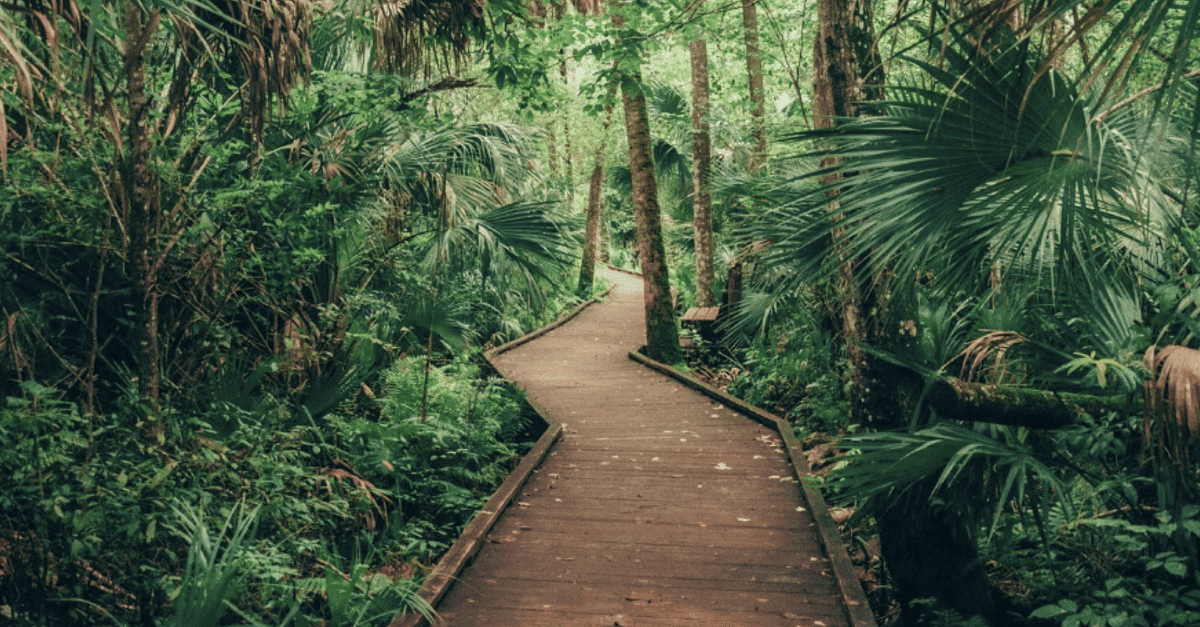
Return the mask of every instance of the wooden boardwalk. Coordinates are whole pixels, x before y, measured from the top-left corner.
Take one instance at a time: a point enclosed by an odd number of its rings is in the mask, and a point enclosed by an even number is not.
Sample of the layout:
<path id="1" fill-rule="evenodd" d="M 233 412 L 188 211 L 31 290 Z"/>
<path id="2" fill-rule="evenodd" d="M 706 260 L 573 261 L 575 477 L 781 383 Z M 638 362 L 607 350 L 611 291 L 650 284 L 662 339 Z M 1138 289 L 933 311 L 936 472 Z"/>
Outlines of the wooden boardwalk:
<path id="1" fill-rule="evenodd" d="M 565 424 L 563 437 L 498 520 L 479 553 L 438 605 L 439 625 L 535 627 L 747 627 L 850 626 L 844 598 L 810 512 L 776 433 L 723 405 L 629 359 L 628 353 L 644 342 L 641 279 L 612 271 L 603 275 L 616 283 L 607 301 L 584 310 L 569 323 L 501 355 L 495 364 L 506 377 L 520 384 L 551 417 Z"/>

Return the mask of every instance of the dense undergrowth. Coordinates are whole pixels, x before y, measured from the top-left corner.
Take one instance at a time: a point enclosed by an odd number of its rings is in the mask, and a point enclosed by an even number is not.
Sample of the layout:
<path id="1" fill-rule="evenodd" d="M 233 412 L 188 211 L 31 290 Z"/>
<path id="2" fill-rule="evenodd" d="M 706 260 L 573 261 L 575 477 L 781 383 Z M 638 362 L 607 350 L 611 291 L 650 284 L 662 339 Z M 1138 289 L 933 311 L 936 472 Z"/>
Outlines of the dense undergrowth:
<path id="1" fill-rule="evenodd" d="M 137 424 L 135 404 L 107 417 L 83 417 L 72 404 L 54 400 L 53 391 L 28 383 L 22 396 L 10 398 L 0 415 L 2 487 L 0 503 L 0 609 L 7 624 L 215 625 L 229 601 L 228 620 L 301 625 L 365 625 L 383 623 L 402 608 L 428 611 L 414 595 L 424 569 L 443 552 L 536 436 L 517 391 L 500 381 L 480 378 L 479 368 L 462 358 L 430 369 L 427 390 L 424 358 L 407 358 L 385 370 L 372 399 L 363 393 L 318 418 L 284 402 L 266 402 L 255 412 L 227 405 L 166 418 L 172 432 L 161 441 L 148 441 Z"/>

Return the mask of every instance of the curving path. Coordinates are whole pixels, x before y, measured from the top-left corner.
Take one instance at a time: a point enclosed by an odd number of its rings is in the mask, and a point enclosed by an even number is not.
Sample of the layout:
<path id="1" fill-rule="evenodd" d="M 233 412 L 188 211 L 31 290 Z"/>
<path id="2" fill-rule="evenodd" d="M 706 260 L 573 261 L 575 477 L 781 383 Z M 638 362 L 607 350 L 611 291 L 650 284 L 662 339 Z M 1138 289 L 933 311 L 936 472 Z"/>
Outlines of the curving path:
<path id="1" fill-rule="evenodd" d="M 532 400 L 565 425 L 564 436 L 497 523 L 480 552 L 438 606 L 439 625 L 535 627 L 746 627 L 849 626 L 843 598 L 776 433 L 626 356 L 644 342 L 641 278 L 608 271 L 604 276 L 616 284 L 607 301 L 586 309 L 571 322 L 500 356 L 495 363 L 504 375 L 524 387 Z"/>

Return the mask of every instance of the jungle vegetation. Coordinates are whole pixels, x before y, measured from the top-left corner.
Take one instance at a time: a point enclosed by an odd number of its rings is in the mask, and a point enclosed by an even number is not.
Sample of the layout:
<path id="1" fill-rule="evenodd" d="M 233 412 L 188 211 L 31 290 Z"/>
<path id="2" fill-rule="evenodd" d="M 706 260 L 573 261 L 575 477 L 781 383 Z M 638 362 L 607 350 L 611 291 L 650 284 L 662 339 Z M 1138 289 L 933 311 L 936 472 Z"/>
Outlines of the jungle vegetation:
<path id="1" fill-rule="evenodd" d="M 385 625 L 397 611 L 431 612 L 416 593 L 423 575 L 537 435 L 518 393 L 481 371 L 477 355 L 541 325 L 593 293 L 597 262 L 641 270 L 647 279 L 647 353 L 690 369 L 787 418 L 809 445 L 825 495 L 840 505 L 881 625 L 1192 625 L 1200 623 L 1200 247 L 1196 192 L 1200 130 L 1200 0 L 987 0 L 956 2 L 829 0 L 515 1 L 511 0 L 26 0 L 0 4 L 0 565 L 0 619 L 23 625 Z M 678 327 L 682 309 L 718 304 L 723 310 L 715 335 Z"/>

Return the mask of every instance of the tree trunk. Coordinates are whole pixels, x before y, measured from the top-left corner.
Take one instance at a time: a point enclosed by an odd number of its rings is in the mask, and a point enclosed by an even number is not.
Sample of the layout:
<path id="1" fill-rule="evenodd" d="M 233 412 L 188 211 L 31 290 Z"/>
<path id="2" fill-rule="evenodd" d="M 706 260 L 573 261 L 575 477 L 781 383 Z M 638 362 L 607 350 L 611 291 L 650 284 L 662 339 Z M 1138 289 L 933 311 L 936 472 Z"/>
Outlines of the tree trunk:
<path id="1" fill-rule="evenodd" d="M 613 108 L 607 105 L 603 122 L 601 139 L 594 154 L 593 166 L 589 184 L 589 194 L 586 210 L 585 235 L 577 293 L 582 296 L 590 293 L 594 282 L 594 272 L 601 243 L 602 207 L 603 160 L 606 153 L 613 115 Z M 615 94 L 615 90 L 609 89 L 609 100 Z"/>
<path id="2" fill-rule="evenodd" d="M 1126 410 L 1125 397 L 1109 397 L 1052 392 L 1027 388 L 971 383 L 955 379 L 942 379 L 933 383 L 926 396 L 927 401 L 942 419 L 1019 426 L 1037 429 L 1056 429 L 1071 426 L 1082 413 L 1094 414 Z"/>
<path id="3" fill-rule="evenodd" d="M 564 160 L 565 193 L 564 198 L 569 209 L 573 211 L 574 172 L 570 125 L 570 115 L 565 115 L 563 121 L 564 149 L 563 162 Z M 565 50 L 560 49 L 559 53 L 560 59 L 560 74 L 565 86 L 569 87 L 568 67 L 566 57 Z"/>
<path id="4" fill-rule="evenodd" d="M 751 132 L 753 144 L 751 156 L 748 165 L 749 172 L 754 173 L 766 162 L 767 150 L 765 103 L 761 49 L 757 17 L 757 0 L 742 0 L 744 36 L 751 108 Z"/>
<path id="5" fill-rule="evenodd" d="M 693 175 L 694 209 L 694 241 L 696 272 L 696 286 L 697 306 L 710 307 L 716 304 L 713 292 L 714 274 L 714 246 L 712 226 L 712 198 L 709 183 L 711 164 L 711 144 L 709 120 L 709 84 L 707 46 L 705 39 L 700 38 L 690 43 L 692 95 Z"/>
<path id="6" fill-rule="evenodd" d="M 643 276 L 646 324 L 647 356 L 663 363 L 678 363 L 682 357 L 679 345 L 678 331 L 670 292 L 669 273 L 666 261 L 656 184 L 650 132 L 644 93 L 633 94 L 622 87 L 622 99 L 625 112 L 626 130 L 634 194 L 634 213 L 638 234 L 640 263 Z"/>
<path id="7" fill-rule="evenodd" d="M 123 60 L 127 82 L 129 115 L 127 124 L 128 150 L 125 159 L 125 199 L 129 233 L 127 261 L 137 300 L 138 318 L 136 353 L 139 395 L 156 410 L 160 399 L 159 340 L 159 315 L 160 287 L 156 279 L 155 262 L 158 237 L 162 221 L 158 188 L 151 169 L 152 137 L 152 122 L 146 84 L 146 50 L 161 17 L 156 11 L 145 15 L 138 4 L 129 1 L 125 7 L 126 48 Z"/>
<path id="8" fill-rule="evenodd" d="M 857 7 L 860 2 L 865 4 L 867 0 L 819 0 L 817 7 L 819 24 L 813 52 L 814 64 L 813 116 L 815 128 L 830 128 L 837 118 L 852 117 L 859 113 L 854 104 L 864 99 L 859 78 L 861 74 L 858 59 L 862 45 L 856 41 L 854 26 L 864 13 L 869 14 L 870 10 Z M 868 337 L 868 323 L 862 319 L 865 298 L 853 273 L 853 260 L 845 258 L 844 229 L 834 228 L 831 233 L 838 251 L 838 266 L 835 282 L 840 308 L 837 320 L 846 349 L 846 357 L 850 366 L 850 390 L 851 422 L 864 425 L 877 422 L 895 426 L 904 425 L 904 419 L 899 416 L 876 416 L 868 395 L 872 387 L 867 384 L 870 369 L 878 360 L 871 360 L 861 347 L 877 338 Z M 824 182 L 831 187 L 841 182 L 839 174 L 825 177 Z M 829 211 L 837 213 L 836 193 L 831 195 Z M 820 166 L 827 167 L 835 165 L 836 159 L 825 159 Z M 885 403 L 880 406 L 896 411 L 895 403 Z"/>
<path id="9" fill-rule="evenodd" d="M 551 119 L 546 126 L 546 134 L 547 164 L 552 180 L 558 179 L 559 170 L 558 166 L 557 145 L 556 128 L 557 120 Z"/>
<path id="10" fill-rule="evenodd" d="M 594 281 L 595 269 L 598 245 L 601 208 L 600 202 L 601 198 L 603 170 L 602 165 L 598 159 L 594 164 L 590 178 L 588 202 L 586 210 L 586 222 L 579 281 L 576 292 L 581 296 L 587 296 L 591 291 Z"/>
<path id="11" fill-rule="evenodd" d="M 639 257 L 644 287 L 646 335 L 646 355 L 652 359 L 670 364 L 682 361 L 678 331 L 672 299 L 663 238 L 650 131 L 645 97 L 640 74 L 635 70 L 620 82 L 633 191 L 634 213 L 639 245 Z M 613 12 L 612 23 L 619 31 L 624 24 L 624 17 Z"/>

